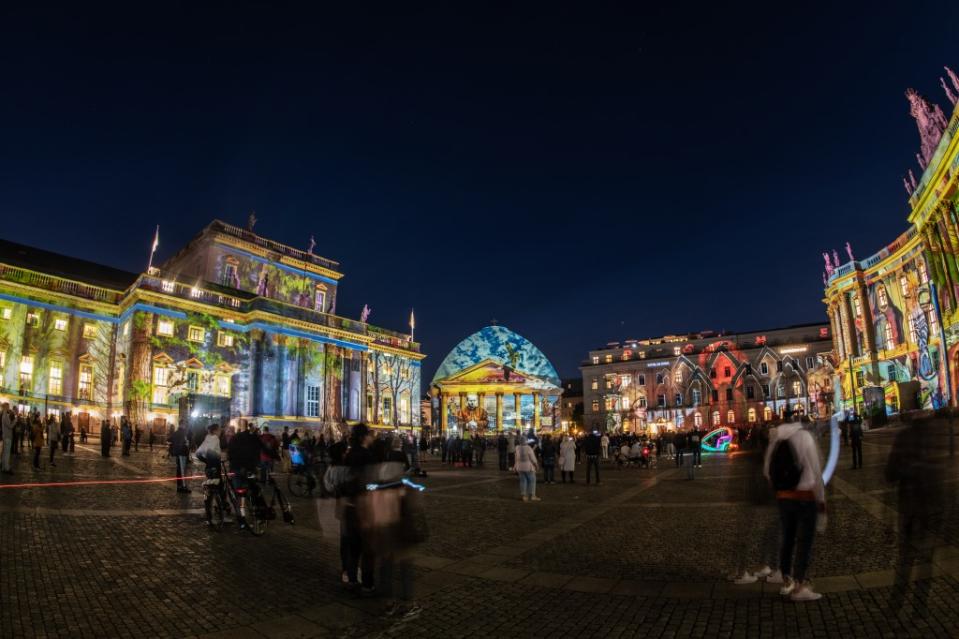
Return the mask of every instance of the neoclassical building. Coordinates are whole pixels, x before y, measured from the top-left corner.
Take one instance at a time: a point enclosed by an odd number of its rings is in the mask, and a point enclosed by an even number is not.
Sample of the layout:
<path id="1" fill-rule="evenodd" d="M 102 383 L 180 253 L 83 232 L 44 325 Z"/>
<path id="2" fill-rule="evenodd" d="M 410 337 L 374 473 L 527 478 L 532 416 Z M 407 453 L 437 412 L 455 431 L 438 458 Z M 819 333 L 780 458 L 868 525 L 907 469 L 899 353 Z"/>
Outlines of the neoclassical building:
<path id="1" fill-rule="evenodd" d="M 10 242 L 0 241 L 0 400 L 52 413 L 71 411 L 79 424 L 124 414 L 140 424 L 161 428 L 182 418 L 228 421 L 253 417 L 260 423 L 317 428 L 345 419 L 414 427 L 419 424 L 420 362 L 424 356 L 409 334 L 395 332 L 335 314 L 341 273 L 337 262 L 268 239 L 252 231 L 215 220 L 161 266 L 142 273 L 131 273 Z"/>
<path id="2" fill-rule="evenodd" d="M 431 383 L 431 395 L 435 421 L 441 434 L 471 432 L 480 433 L 510 429 L 555 430 L 558 426 L 558 401 L 562 391 L 561 382 L 553 366 L 538 348 L 521 336 L 503 326 L 493 325 L 484 328 L 461 341 L 443 360 Z"/>
<path id="3" fill-rule="evenodd" d="M 943 81 L 952 110 L 948 119 L 939 106 L 931 103 L 911 89 L 906 92 L 920 136 L 920 149 L 916 156 L 922 174 L 917 181 L 911 169 L 904 180 L 910 211 L 907 230 L 889 244 L 864 259 L 856 259 L 847 242 L 844 261 L 839 260 L 839 251 L 824 254 L 826 264 L 824 301 L 833 331 L 834 347 L 837 357 L 842 406 L 868 412 L 884 408 L 887 413 L 913 408 L 936 408 L 950 404 L 955 405 L 959 332 L 959 229 L 956 174 L 959 167 L 959 115 L 955 108 L 959 79 L 947 68 L 954 94 Z"/>

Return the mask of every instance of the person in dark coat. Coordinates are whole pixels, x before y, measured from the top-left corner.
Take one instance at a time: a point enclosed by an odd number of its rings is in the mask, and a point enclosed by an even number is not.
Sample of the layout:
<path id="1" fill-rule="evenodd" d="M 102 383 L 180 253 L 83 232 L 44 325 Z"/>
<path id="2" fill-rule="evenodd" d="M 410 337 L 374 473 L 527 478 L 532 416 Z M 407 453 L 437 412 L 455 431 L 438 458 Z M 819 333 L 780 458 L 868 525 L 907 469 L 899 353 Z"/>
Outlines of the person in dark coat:
<path id="1" fill-rule="evenodd" d="M 176 465 L 177 489 L 177 493 L 187 493 L 191 492 L 187 486 L 184 477 L 186 477 L 186 465 L 189 454 L 189 436 L 186 427 L 185 422 L 181 420 L 178 427 L 169 438 L 169 455 L 175 459 Z"/>
<path id="2" fill-rule="evenodd" d="M 109 423 L 107 420 L 103 420 L 101 426 L 100 434 L 101 442 L 101 456 L 106 457 L 110 457 L 111 439 L 111 432 Z"/>
<path id="3" fill-rule="evenodd" d="M 863 432 L 861 419 L 855 418 L 851 425 L 850 432 L 851 443 L 853 462 L 853 469 L 861 469 L 863 464 L 862 460 L 863 456 L 863 450 L 862 446 L 863 440 Z"/>

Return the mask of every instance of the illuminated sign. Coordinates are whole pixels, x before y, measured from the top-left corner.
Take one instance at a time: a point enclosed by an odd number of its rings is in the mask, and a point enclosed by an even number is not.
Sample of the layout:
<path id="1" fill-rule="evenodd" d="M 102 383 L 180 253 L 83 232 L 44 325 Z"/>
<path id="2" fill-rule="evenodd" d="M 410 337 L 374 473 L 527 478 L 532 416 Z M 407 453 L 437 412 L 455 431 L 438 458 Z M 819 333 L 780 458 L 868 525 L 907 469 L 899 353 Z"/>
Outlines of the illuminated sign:
<path id="1" fill-rule="evenodd" d="M 829 336 L 828 335 L 828 327 L 821 327 L 819 330 L 819 336 L 824 338 Z"/>
<path id="2" fill-rule="evenodd" d="M 647 363 L 647 368 L 652 368 L 669 366 L 669 362 L 667 361 L 662 361 L 660 362 L 652 362 L 648 364 Z"/>
<path id="3" fill-rule="evenodd" d="M 792 347 L 780 349 L 780 354 L 786 354 L 806 352 L 808 347 L 803 346 L 801 347 Z"/>

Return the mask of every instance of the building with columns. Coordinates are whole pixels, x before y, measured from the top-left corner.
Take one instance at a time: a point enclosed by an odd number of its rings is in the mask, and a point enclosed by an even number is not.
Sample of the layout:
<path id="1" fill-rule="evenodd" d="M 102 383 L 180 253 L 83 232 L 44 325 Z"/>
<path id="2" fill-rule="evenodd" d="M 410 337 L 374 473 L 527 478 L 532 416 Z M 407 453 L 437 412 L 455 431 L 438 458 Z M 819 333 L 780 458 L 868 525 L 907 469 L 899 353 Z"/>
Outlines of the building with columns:
<path id="1" fill-rule="evenodd" d="M 124 414 L 140 425 L 162 429 L 181 418 L 196 421 L 254 419 L 261 424 L 317 429 L 346 420 L 415 427 L 419 424 L 420 362 L 424 357 L 409 334 L 394 332 L 335 314 L 341 271 L 332 260 L 266 238 L 252 231 L 215 220 L 161 266 L 142 273 L 131 273 L 5 241 L 0 244 L 0 399 L 27 409 L 74 413 L 76 426 Z"/>
<path id="2" fill-rule="evenodd" d="M 431 383 L 431 397 L 438 431 L 443 434 L 483 433 L 510 429 L 544 431 L 558 429 L 558 403 L 562 390 L 560 379 L 552 365 L 542 352 L 526 339 L 503 326 L 486 326 L 462 341 L 443 360 Z"/>
<path id="3" fill-rule="evenodd" d="M 908 196 L 908 229 L 888 245 L 866 258 L 856 258 L 848 242 L 842 262 L 837 251 L 824 254 L 826 264 L 824 301 L 833 331 L 834 349 L 838 359 L 838 386 L 843 407 L 869 413 L 883 409 L 888 414 L 914 408 L 932 409 L 956 403 L 957 362 L 959 357 L 959 222 L 957 218 L 957 168 L 959 164 L 959 117 L 954 102 L 956 94 L 946 89 L 952 111 L 948 119 L 941 109 L 911 89 L 906 94 L 919 131 L 920 151 L 916 155 L 921 173 L 918 181 L 910 169 L 904 183 Z M 949 70 L 952 87 L 959 93 L 959 79 Z"/>

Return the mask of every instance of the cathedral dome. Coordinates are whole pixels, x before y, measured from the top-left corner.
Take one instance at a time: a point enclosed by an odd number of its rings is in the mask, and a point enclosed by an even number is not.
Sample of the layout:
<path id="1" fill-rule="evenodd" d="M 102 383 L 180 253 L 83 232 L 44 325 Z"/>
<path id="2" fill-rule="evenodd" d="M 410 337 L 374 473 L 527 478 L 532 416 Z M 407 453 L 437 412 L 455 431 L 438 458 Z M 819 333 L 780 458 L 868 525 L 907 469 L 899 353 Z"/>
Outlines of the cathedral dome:
<path id="1" fill-rule="evenodd" d="M 502 326 L 488 326 L 466 338 L 450 351 L 439 367 L 433 379 L 433 383 L 446 379 L 485 360 L 491 360 L 510 367 L 519 372 L 538 377 L 560 388 L 561 382 L 552 364 L 538 348 L 522 336 Z"/>

